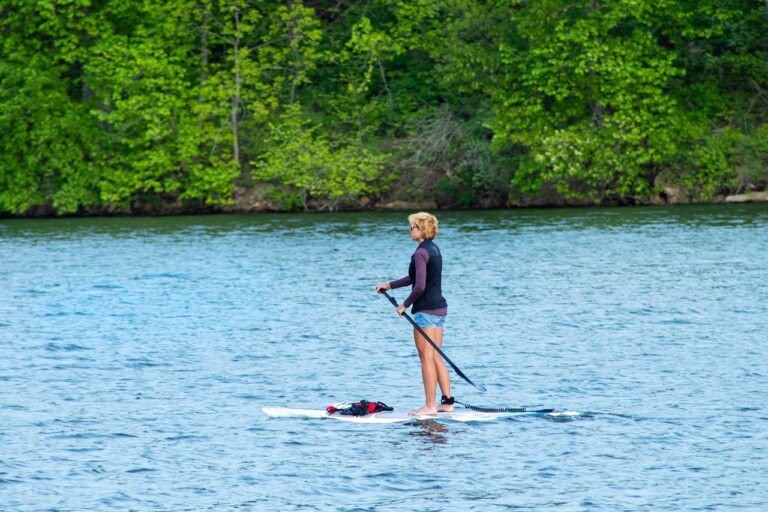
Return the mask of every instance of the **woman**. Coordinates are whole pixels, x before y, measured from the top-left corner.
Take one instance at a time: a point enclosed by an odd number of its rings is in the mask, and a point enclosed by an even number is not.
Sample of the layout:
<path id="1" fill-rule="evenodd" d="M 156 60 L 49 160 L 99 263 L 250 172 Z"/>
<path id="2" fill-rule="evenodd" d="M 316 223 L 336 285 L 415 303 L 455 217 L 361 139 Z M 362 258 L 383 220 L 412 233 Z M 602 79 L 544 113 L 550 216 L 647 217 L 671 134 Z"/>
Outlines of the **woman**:
<path id="1" fill-rule="evenodd" d="M 413 285 L 411 293 L 395 311 L 401 316 L 412 305 L 413 320 L 421 327 L 437 346 L 442 347 L 443 335 L 443 327 L 447 313 L 447 303 L 442 295 L 441 286 L 442 257 L 439 248 L 433 241 L 438 233 L 438 222 L 435 216 L 423 211 L 409 216 L 410 238 L 419 244 L 412 256 L 407 276 L 395 281 L 377 284 L 375 288 L 377 292 Z M 452 411 L 454 402 L 450 392 L 450 378 L 446 367 L 441 357 L 420 333 L 414 328 L 413 336 L 420 360 L 425 396 L 425 402 L 422 407 L 409 413 L 413 415 L 426 415 Z M 436 388 L 438 382 L 443 396 L 439 407 L 435 404 Z"/>

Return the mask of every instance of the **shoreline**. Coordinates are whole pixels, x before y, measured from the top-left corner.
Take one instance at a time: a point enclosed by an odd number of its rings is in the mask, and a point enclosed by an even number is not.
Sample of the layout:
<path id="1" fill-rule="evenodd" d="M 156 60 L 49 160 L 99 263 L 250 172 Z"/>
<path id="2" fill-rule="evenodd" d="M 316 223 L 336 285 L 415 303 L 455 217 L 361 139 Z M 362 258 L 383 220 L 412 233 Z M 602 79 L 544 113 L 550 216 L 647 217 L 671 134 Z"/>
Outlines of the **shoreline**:
<path id="1" fill-rule="evenodd" d="M 604 199 L 600 202 L 585 200 L 571 200 L 540 196 L 517 201 L 509 201 L 504 205 L 490 205 L 486 207 L 474 207 L 458 208 L 454 206 L 442 206 L 433 201 L 412 201 L 396 199 L 363 202 L 357 205 L 344 204 L 333 210 L 322 208 L 310 208 L 306 210 L 286 210 L 254 193 L 255 189 L 241 189 L 236 191 L 233 204 L 213 206 L 185 205 L 179 202 L 156 204 L 137 203 L 129 207 L 97 206 L 87 211 L 61 214 L 55 212 L 51 205 L 33 207 L 25 213 L 0 213 L 0 219 L 108 217 L 152 217 L 184 215 L 295 213 L 365 212 L 408 211 L 483 210 L 500 209 L 504 210 L 527 209 L 632 207 L 723 204 L 733 204 L 768 203 L 768 190 L 754 191 L 737 194 L 724 194 L 716 195 L 709 200 L 701 201 L 690 200 L 686 195 L 674 192 L 648 198 L 628 198 L 621 201 Z"/>

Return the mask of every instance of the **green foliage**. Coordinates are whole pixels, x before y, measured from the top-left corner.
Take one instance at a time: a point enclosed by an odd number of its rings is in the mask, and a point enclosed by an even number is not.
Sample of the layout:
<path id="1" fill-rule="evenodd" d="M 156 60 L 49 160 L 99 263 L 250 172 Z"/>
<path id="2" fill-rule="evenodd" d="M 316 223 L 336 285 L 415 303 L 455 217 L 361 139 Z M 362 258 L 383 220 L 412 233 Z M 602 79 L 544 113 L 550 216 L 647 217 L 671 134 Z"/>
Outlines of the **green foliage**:
<path id="1" fill-rule="evenodd" d="M 388 197 L 435 202 L 440 207 L 504 206 L 511 195 L 534 197 L 546 190 L 584 202 L 648 200 L 669 183 L 685 188 L 691 198 L 705 200 L 719 194 L 764 188 L 768 183 L 768 18 L 764 1 L 716 2 L 712 0 L 543 0 L 535 3 L 518 0 L 388 0 L 354 1 L 258 0 L 6 0 L 0 10 L 0 213 L 50 212 L 71 213 L 158 205 L 216 206 L 233 202 L 234 185 L 272 183 L 271 200 L 285 209 L 329 209 Z"/>
<path id="2" fill-rule="evenodd" d="M 76 64 L 71 49 L 78 35 L 66 30 L 65 17 L 74 16 L 80 6 L 77 1 L 62 7 L 51 1 L 19 2 L 9 4 L 1 22 L 0 51 L 0 212 L 22 212 L 36 206 L 51 207 L 62 212 L 74 212 L 83 207 L 88 207 L 98 201 L 99 168 L 96 162 L 100 154 L 99 141 L 104 138 L 88 115 L 88 107 L 76 97 L 76 84 L 60 79 Z"/>
<path id="3" fill-rule="evenodd" d="M 566 3 L 549 2 L 521 11 L 520 41 L 516 46 L 502 45 L 503 63 L 508 66 L 502 86 L 496 93 L 501 106 L 494 123 L 497 145 L 515 142 L 531 149 L 523 165 L 527 174 L 535 174 L 566 196 L 598 198 L 605 194 L 649 196 L 653 191 L 648 175 L 667 163 L 674 154 L 678 136 L 675 120 L 681 115 L 677 103 L 669 93 L 670 81 L 683 72 L 675 66 L 675 54 L 661 46 L 641 2 L 621 2 L 578 8 Z M 537 18 L 549 19 L 542 24 Z"/>
<path id="4" fill-rule="evenodd" d="M 480 123 L 484 115 L 467 121 L 465 112 L 455 112 L 446 104 L 411 124 L 409 137 L 402 148 L 402 153 L 407 156 L 401 161 L 402 179 L 417 184 L 418 188 L 410 191 L 410 199 L 425 200 L 419 189 L 434 190 L 434 200 L 439 207 L 477 207 L 502 206 L 506 200 L 508 176 L 500 158 L 492 152 L 489 139 L 491 133 Z"/>
<path id="5" fill-rule="evenodd" d="M 256 165 L 254 176 L 259 179 L 275 182 L 289 187 L 301 196 L 303 209 L 308 209 L 312 199 L 318 200 L 322 209 L 336 209 L 340 202 L 376 191 L 376 181 L 380 174 L 384 161 L 384 156 L 372 154 L 357 141 L 330 137 L 312 126 L 297 106 L 292 106 L 270 126 L 270 135 L 267 141 L 268 148 Z"/>
<path id="6" fill-rule="evenodd" d="M 768 124 L 763 124 L 753 132 L 748 134 L 739 133 L 733 145 L 728 148 L 727 155 L 729 166 L 735 169 L 738 181 L 738 193 L 754 185 L 765 187 L 768 183 Z"/>
<path id="7" fill-rule="evenodd" d="M 724 190 L 732 191 L 738 193 L 757 187 L 765 187 L 768 183 L 768 125 L 762 125 L 752 133 L 746 134 L 731 127 L 725 127 L 713 132 L 699 128 L 699 136 L 691 147 L 681 154 L 681 161 L 665 174 L 665 180 L 684 187 L 694 199 L 707 200 Z"/>
<path id="8" fill-rule="evenodd" d="M 61 212 L 75 212 L 80 206 L 89 207 L 98 200 L 98 169 L 93 160 L 98 155 L 95 143 L 99 136 L 93 125 L 82 125 L 82 119 L 88 115 L 82 107 L 70 101 L 60 82 L 28 61 L 25 68 L 10 69 L 7 62 L 0 64 L 0 132 L 4 134 L 0 140 L 0 211 L 24 211 L 33 206 L 50 204 Z"/>
<path id="9" fill-rule="evenodd" d="M 456 1 L 444 3 L 418 21 L 433 20 L 423 32 L 444 80 L 469 93 L 489 96 L 495 115 L 487 123 L 494 133 L 494 146 L 500 154 L 515 155 L 507 162 L 515 169 L 511 187 L 517 193 L 537 195 L 545 184 L 567 197 L 600 201 L 604 198 L 646 198 L 658 192 L 657 175 L 683 173 L 689 178 L 681 181 L 694 196 L 703 197 L 733 189 L 735 171 L 721 135 L 723 124 L 733 123 L 746 110 L 750 117 L 740 128 L 745 133 L 765 123 L 766 97 L 760 91 L 766 82 L 765 31 L 768 21 L 760 4 L 672 1 L 569 2 L 554 0 L 532 3 L 491 1 L 480 4 Z M 700 71 L 702 67 L 720 63 L 739 67 L 739 80 L 732 80 L 732 70 Z M 749 101 L 743 96 L 746 83 L 755 89 Z"/>
<path id="10" fill-rule="evenodd" d="M 99 92 L 100 103 L 92 112 L 99 120 L 109 136 L 108 151 L 110 157 L 105 161 L 101 185 L 101 198 L 105 203 L 126 204 L 138 194 L 150 193 L 183 199 L 199 199 L 209 205 L 229 202 L 239 168 L 231 153 L 231 132 L 221 129 L 228 111 L 228 90 L 215 78 L 200 84 L 198 70 L 189 63 L 199 44 L 192 30 L 200 21 L 190 16 L 191 2 L 177 2 L 160 5 L 146 4 L 139 23 L 133 26 L 134 34 L 122 35 L 116 30 L 95 44 L 85 69 L 90 85 Z"/>
<path id="11" fill-rule="evenodd" d="M 287 212 L 291 212 L 304 209 L 304 198 L 302 194 L 295 189 L 288 187 L 273 186 L 268 189 L 266 195 L 267 199 L 274 205 L 277 205 L 280 210 Z"/>

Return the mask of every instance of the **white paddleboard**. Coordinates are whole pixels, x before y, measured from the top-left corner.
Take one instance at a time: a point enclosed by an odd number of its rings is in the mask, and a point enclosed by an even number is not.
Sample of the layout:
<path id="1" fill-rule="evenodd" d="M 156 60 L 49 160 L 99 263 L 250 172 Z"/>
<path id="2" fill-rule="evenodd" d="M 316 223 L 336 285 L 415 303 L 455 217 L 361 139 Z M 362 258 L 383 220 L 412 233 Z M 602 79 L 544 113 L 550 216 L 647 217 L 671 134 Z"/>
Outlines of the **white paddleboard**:
<path id="1" fill-rule="evenodd" d="M 363 416 L 348 416 L 337 413 L 331 414 L 321 409 L 298 409 L 274 407 L 263 407 L 262 412 L 271 417 L 280 418 L 303 418 L 307 419 L 314 418 L 320 419 L 325 418 L 355 423 L 402 423 L 429 420 L 467 422 L 491 421 L 506 418 L 533 416 L 560 418 L 579 416 L 579 412 L 571 411 L 537 412 L 536 411 L 495 413 L 479 412 L 468 410 L 457 410 L 447 413 L 439 413 L 435 415 L 422 415 L 416 416 L 398 412 L 386 412 L 374 413 Z"/>

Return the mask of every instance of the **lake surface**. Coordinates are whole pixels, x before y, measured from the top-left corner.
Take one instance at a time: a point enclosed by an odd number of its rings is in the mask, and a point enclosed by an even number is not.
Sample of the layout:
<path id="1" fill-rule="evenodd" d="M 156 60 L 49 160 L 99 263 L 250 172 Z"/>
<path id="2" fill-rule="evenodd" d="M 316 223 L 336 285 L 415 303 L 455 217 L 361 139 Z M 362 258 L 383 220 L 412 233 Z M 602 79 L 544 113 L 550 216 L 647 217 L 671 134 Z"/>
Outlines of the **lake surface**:
<path id="1" fill-rule="evenodd" d="M 768 510 L 768 205 L 712 205 L 665 208 L 440 212 L 441 232 L 436 241 L 445 255 L 444 291 L 449 303 L 444 350 L 467 375 L 489 388 L 483 395 L 452 374 L 455 396 L 468 403 L 493 406 L 555 407 L 588 413 L 572 421 L 523 418 L 476 424 L 418 422 L 402 425 L 359 425 L 326 420 L 270 419 L 261 413 L 262 406 L 323 407 L 338 401 L 380 400 L 404 412 L 422 402 L 419 366 L 408 325 L 373 288 L 375 282 L 404 276 L 412 249 L 405 212 L 332 214 L 69 219 L 0 221 L 0 510 L 256 511 L 260 510 L 493 511 L 639 511 Z"/>

